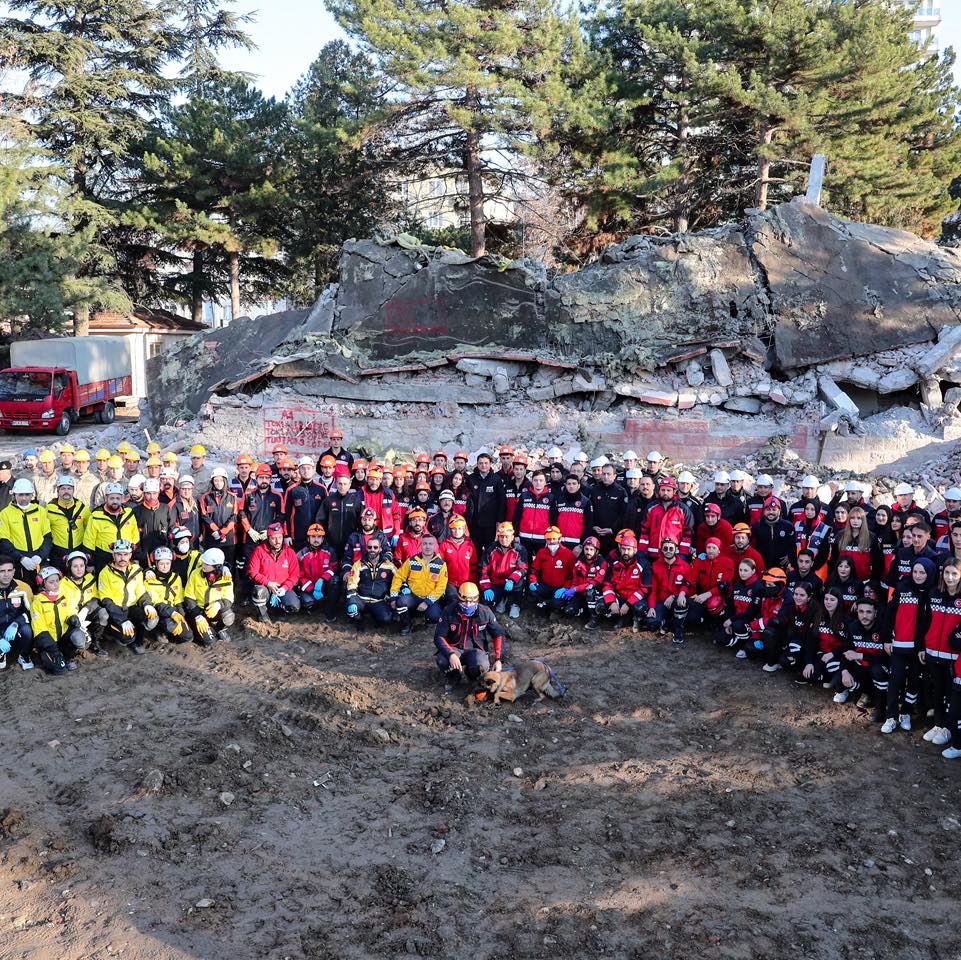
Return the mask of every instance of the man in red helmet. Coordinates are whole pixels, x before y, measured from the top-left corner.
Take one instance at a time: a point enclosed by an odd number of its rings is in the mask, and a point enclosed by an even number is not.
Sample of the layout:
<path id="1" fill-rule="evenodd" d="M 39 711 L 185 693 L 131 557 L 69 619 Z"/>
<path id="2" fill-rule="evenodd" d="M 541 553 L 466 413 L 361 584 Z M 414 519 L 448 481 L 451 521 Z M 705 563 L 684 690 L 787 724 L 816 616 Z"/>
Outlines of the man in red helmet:
<path id="1" fill-rule="evenodd" d="M 634 534 L 624 533 L 618 545 L 618 558 L 614 563 L 603 593 L 603 614 L 622 628 L 631 622 L 634 633 L 646 625 L 648 605 L 647 598 L 651 588 L 652 574 L 650 563 L 638 553 L 638 543 Z"/>
<path id="2" fill-rule="evenodd" d="M 320 461 L 326 456 L 333 456 L 335 462 L 345 464 L 351 472 L 352 471 L 354 459 L 351 453 L 343 447 L 342 442 L 344 438 L 343 430 L 335 428 L 330 431 L 330 447 L 322 452 L 318 461 L 318 471 L 321 466 Z"/>
<path id="3" fill-rule="evenodd" d="M 677 498 L 677 483 L 674 477 L 662 473 L 658 483 L 658 500 L 650 506 L 638 535 L 639 551 L 646 552 L 649 562 L 654 563 L 661 555 L 661 544 L 664 539 L 672 539 L 677 546 L 679 555 L 685 558 L 691 555 L 694 536 L 694 518 L 689 506 Z"/>

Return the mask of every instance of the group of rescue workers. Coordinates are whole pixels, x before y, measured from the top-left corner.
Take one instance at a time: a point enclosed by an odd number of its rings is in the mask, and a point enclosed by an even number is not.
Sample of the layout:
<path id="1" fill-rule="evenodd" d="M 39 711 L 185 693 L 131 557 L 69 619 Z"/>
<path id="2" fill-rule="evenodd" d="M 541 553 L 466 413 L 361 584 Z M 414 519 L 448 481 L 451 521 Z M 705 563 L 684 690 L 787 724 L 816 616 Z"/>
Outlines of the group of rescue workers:
<path id="1" fill-rule="evenodd" d="M 854 481 L 824 485 L 807 475 L 791 504 L 776 494 L 774 478 L 717 471 L 702 499 L 692 473 L 668 474 L 661 453 L 624 453 L 619 464 L 551 449 L 543 466 L 507 445 L 495 455 L 438 452 L 390 467 L 352 455 L 335 429 L 327 451 L 293 461 L 282 443 L 273 447 L 271 464 L 241 454 L 232 470 L 208 466 L 203 445 L 189 450 L 189 467 L 174 453 L 148 443 L 145 456 L 128 444 L 93 455 L 64 443 L 58 450 L 27 451 L 16 479 L 10 461 L 0 462 L 0 670 L 9 662 L 59 675 L 75 670 L 81 654 L 108 657 L 107 640 L 142 655 L 149 644 L 228 641 L 239 603 L 250 603 L 263 622 L 304 611 L 411 632 L 418 621 L 433 625 L 437 665 L 451 683 L 502 668 L 503 632 L 496 615 L 518 618 L 524 605 L 544 614 L 584 619 L 589 632 L 605 625 L 670 634 L 679 646 L 694 625 L 740 658 L 761 661 L 765 671 L 791 670 L 797 683 L 823 685 L 839 704 L 855 700 L 887 734 L 931 717 L 924 739 L 943 747 L 945 758 L 961 758 L 961 488 L 944 490 L 944 509 L 933 515 L 917 504 L 910 483 L 897 486 L 893 505 L 874 505 L 870 486 Z"/>

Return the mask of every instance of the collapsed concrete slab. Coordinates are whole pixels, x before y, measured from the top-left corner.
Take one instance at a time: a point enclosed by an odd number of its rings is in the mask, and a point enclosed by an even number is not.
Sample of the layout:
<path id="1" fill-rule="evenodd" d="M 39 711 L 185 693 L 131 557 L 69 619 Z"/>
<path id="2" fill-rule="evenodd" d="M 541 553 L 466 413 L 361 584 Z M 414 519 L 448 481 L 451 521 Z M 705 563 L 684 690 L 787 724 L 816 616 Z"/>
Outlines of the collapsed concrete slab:
<path id="1" fill-rule="evenodd" d="M 849 357 L 933 339 L 942 326 L 957 324 L 961 313 L 961 251 L 937 246 L 904 231 L 841 220 L 806 200 L 799 198 L 761 213 L 749 211 L 748 226 L 752 253 L 766 277 L 774 326 L 775 348 L 779 365 L 788 370 L 841 357 Z"/>

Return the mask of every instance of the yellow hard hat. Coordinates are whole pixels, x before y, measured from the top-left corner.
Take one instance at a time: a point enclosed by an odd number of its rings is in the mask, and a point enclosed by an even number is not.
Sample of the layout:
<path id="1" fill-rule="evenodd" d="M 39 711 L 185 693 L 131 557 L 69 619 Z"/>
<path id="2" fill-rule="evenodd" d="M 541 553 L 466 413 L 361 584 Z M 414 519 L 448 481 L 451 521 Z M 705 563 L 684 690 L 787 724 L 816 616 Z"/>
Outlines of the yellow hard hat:
<path id="1" fill-rule="evenodd" d="M 160 457 L 156 455 L 152 455 L 148 457 L 146 462 L 146 466 L 150 467 L 157 466 L 162 466 L 162 461 Z"/>
<path id="2" fill-rule="evenodd" d="M 75 460 L 82 462 L 89 462 L 91 458 L 89 453 L 86 449 L 82 449 L 75 452 Z"/>
<path id="3" fill-rule="evenodd" d="M 61 455 L 64 453 L 75 453 L 76 451 L 73 445 L 66 443 L 62 445 L 60 451 Z"/>
<path id="4" fill-rule="evenodd" d="M 109 458 L 108 463 L 108 468 L 115 469 L 122 468 L 124 463 L 123 459 L 118 455 L 114 455 Z"/>
<path id="5" fill-rule="evenodd" d="M 477 602 L 479 598 L 479 589 L 477 585 L 471 582 L 465 582 L 459 587 L 458 595 L 460 600 L 466 602 Z"/>
<path id="6" fill-rule="evenodd" d="M 111 458 L 111 454 L 109 450 L 104 448 L 100 448 L 95 455 L 95 459 L 98 461 L 107 461 Z"/>
<path id="7" fill-rule="evenodd" d="M 205 456 L 207 452 L 204 446 L 199 444 L 196 444 L 191 448 L 190 453 L 190 457 L 198 457 Z"/>
<path id="8" fill-rule="evenodd" d="M 178 458 L 176 454 L 172 452 L 163 453 L 162 460 L 165 463 L 170 463 L 175 464 L 178 462 Z"/>
<path id="9" fill-rule="evenodd" d="M 117 448 L 119 453 L 125 452 L 132 447 L 128 441 L 124 440 L 119 443 Z"/>
<path id="10" fill-rule="evenodd" d="M 136 450 L 132 448 L 128 448 L 124 453 L 124 459 L 130 461 L 140 461 L 140 453 Z"/>
<path id="11" fill-rule="evenodd" d="M 160 443 L 153 441 L 147 444 L 146 451 L 148 455 L 159 455 L 162 449 Z"/>
<path id="12" fill-rule="evenodd" d="M 52 450 L 48 449 L 42 449 L 39 454 L 39 462 L 51 463 L 56 461 L 56 456 Z"/>

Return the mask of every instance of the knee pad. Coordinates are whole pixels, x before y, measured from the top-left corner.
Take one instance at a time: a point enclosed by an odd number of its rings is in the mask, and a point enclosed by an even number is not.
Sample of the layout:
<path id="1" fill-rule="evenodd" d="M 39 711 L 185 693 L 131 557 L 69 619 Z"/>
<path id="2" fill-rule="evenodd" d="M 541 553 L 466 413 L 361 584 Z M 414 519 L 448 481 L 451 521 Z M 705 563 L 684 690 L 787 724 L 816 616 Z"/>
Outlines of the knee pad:
<path id="1" fill-rule="evenodd" d="M 150 617 L 145 618 L 144 623 L 144 629 L 147 631 L 151 631 L 155 629 L 158 625 L 160 621 L 158 616 L 155 615 Z"/>
<path id="2" fill-rule="evenodd" d="M 260 605 L 264 604 L 267 600 L 269 592 L 265 586 L 257 585 L 252 588 L 252 597 L 255 603 L 256 604 Z"/>
<path id="3" fill-rule="evenodd" d="M 76 650 L 85 650 L 90 646 L 91 640 L 89 636 L 82 630 L 78 628 L 70 631 L 68 637 L 70 643 Z"/>
<path id="4" fill-rule="evenodd" d="M 95 622 L 102 627 L 106 627 L 109 622 L 109 615 L 107 609 L 103 607 L 97 609 L 95 616 Z"/>
<path id="5" fill-rule="evenodd" d="M 229 608 L 227 609 L 223 609 L 221 615 L 221 623 L 224 627 L 228 627 L 234 624 L 236 619 L 234 611 Z"/>

